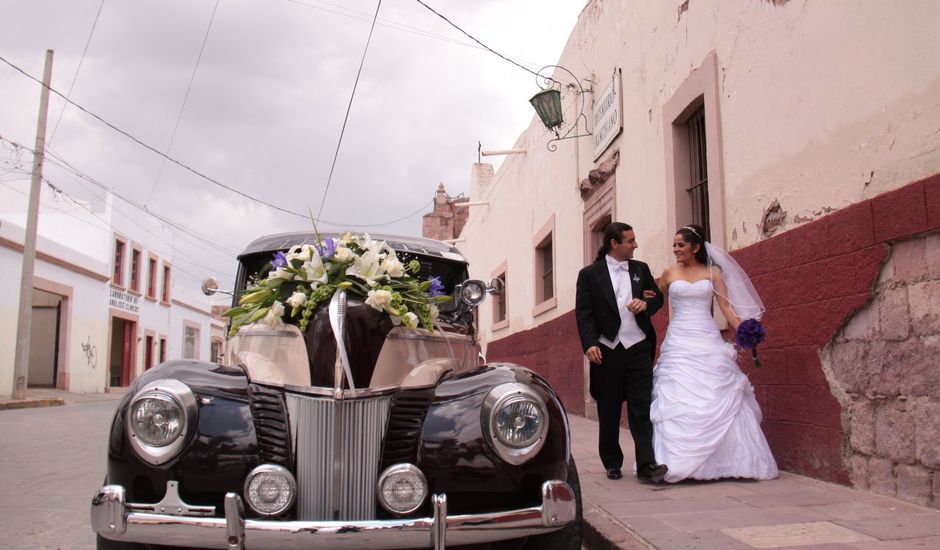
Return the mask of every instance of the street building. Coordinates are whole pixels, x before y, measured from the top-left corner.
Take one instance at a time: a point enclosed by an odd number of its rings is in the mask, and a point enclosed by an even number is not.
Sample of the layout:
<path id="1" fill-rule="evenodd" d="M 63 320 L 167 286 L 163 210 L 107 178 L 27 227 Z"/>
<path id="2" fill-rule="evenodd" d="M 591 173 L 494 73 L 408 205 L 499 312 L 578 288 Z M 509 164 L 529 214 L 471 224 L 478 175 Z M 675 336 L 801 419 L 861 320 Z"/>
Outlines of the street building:
<path id="1" fill-rule="evenodd" d="M 738 362 L 753 382 L 763 413 L 763 427 L 779 465 L 786 470 L 940 508 L 940 108 L 940 3 L 918 0 L 896 5 L 865 1 L 749 0 L 639 2 L 626 0 L 592 0 L 586 3 L 557 66 L 542 72 L 555 80 L 540 84 L 559 90 L 565 123 L 553 132 L 536 116 L 508 148 L 498 170 L 483 162 L 473 166 L 466 226 L 451 237 L 468 259 L 473 278 L 501 280 L 506 291 L 481 307 L 479 317 L 488 360 L 507 360 L 534 367 L 562 394 L 569 413 L 593 414 L 574 314 L 576 276 L 595 256 L 604 227 L 613 220 L 634 226 L 640 246 L 636 254 L 657 274 L 674 261 L 670 249 L 676 229 L 692 222 L 704 226 L 712 243 L 729 250 L 748 272 L 765 302 L 767 338 L 758 350 L 764 366 L 756 370 L 745 353 Z M 668 324 L 668 307 L 653 319 L 661 341 Z"/>
<path id="2" fill-rule="evenodd" d="M 179 277 L 174 262 L 173 233 L 158 220 L 143 212 L 128 216 L 114 207 L 114 197 L 109 193 L 96 203 L 81 202 L 44 187 L 41 195 L 29 353 L 28 387 L 53 387 L 77 393 L 103 392 L 112 387 L 124 387 L 146 370 L 166 360 L 185 358 L 211 359 L 224 351 L 224 321 L 212 313 L 208 298 L 199 292 L 198 280 Z M 7 289 L 0 297 L 0 397 L 12 396 L 19 289 L 22 269 L 28 184 L 0 186 L 0 286 Z"/>

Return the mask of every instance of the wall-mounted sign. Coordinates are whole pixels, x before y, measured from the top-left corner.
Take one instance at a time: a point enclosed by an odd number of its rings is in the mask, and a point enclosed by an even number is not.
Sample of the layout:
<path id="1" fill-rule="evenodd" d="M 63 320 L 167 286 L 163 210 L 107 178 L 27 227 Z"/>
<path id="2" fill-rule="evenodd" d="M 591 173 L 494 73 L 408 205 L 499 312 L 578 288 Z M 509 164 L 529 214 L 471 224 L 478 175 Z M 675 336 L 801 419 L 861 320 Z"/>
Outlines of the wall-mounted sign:
<path id="1" fill-rule="evenodd" d="M 109 305 L 113 308 L 133 313 L 139 313 L 139 303 L 140 297 L 136 295 L 114 288 L 112 288 L 110 294 Z"/>
<path id="2" fill-rule="evenodd" d="M 610 85 L 605 89 L 593 106 L 593 119 L 594 159 L 599 158 L 616 137 L 621 133 L 623 127 L 622 110 L 621 75 L 621 70 L 617 69 L 613 74 Z"/>

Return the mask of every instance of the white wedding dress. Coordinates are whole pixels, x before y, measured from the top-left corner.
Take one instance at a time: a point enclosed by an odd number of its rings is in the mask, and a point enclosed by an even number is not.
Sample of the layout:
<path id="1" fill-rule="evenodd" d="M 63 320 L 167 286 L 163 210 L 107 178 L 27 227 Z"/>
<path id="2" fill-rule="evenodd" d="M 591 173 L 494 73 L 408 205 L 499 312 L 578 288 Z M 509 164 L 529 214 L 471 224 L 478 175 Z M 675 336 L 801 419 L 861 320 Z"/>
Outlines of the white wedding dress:
<path id="1" fill-rule="evenodd" d="M 669 293 L 672 315 L 654 374 L 651 416 L 654 428 L 653 439 L 656 461 L 669 466 L 665 481 L 674 482 L 689 478 L 702 480 L 726 478 L 772 479 L 778 477 L 778 468 L 760 427 L 762 415 L 749 379 L 736 365 L 736 352 L 731 344 L 723 340 L 711 312 L 713 291 L 711 280 L 704 279 L 692 283 L 678 279 L 670 284 Z"/>

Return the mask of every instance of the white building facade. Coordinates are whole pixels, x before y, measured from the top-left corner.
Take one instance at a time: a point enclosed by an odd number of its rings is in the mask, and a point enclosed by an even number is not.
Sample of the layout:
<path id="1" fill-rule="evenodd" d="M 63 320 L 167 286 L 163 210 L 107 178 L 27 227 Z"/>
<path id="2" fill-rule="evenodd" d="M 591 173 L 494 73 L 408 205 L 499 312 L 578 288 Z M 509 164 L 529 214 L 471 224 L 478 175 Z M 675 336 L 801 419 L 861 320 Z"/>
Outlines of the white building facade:
<path id="1" fill-rule="evenodd" d="M 181 287 L 174 277 L 172 232 L 146 213 L 130 217 L 115 214 L 110 193 L 98 207 L 61 197 L 44 185 L 41 198 L 34 276 L 29 369 L 26 387 L 54 387 L 77 393 L 101 392 L 113 387 L 124 387 L 146 370 L 166 360 L 188 358 L 211 360 L 213 350 L 220 354 L 224 322 L 212 317 L 208 298 L 199 293 L 199 289 Z M 22 270 L 27 184 L 0 188 L 3 210 L 0 214 L 0 285 L 10 290 L 0 295 L 0 396 L 12 396 L 19 290 Z"/>
<path id="2" fill-rule="evenodd" d="M 612 220 L 634 226 L 640 247 L 635 257 L 648 263 L 656 276 L 672 262 L 671 245 L 676 229 L 691 222 L 704 225 L 712 242 L 731 251 L 751 275 L 766 304 L 767 342 L 761 347 L 765 368 L 755 372 L 744 360 L 764 412 L 764 430 L 783 469 L 868 488 L 874 482 L 882 492 L 924 504 L 939 505 L 940 454 L 922 449 L 939 449 L 940 389 L 940 368 L 934 348 L 940 328 L 940 300 L 940 214 L 940 33 L 940 3 L 916 0 L 896 5 L 865 1 L 753 0 L 689 1 L 592 0 L 586 3 L 558 64 L 577 76 L 558 70 L 552 74 L 562 85 L 566 123 L 575 124 L 583 97 L 585 117 L 571 133 L 593 135 L 557 141 L 536 117 L 511 146 L 525 152 L 507 156 L 496 173 L 488 163 L 473 166 L 469 218 L 456 245 L 469 259 L 473 278 L 504 280 L 506 293 L 480 307 L 481 334 L 490 360 L 511 360 L 534 368 L 559 390 L 569 411 L 590 416 L 592 402 L 586 393 L 585 366 L 573 316 L 577 271 L 594 260 L 603 228 Z M 661 340 L 668 323 L 668 309 L 653 318 Z M 883 349 L 909 345 L 905 361 Z M 911 433 L 902 445 L 888 436 L 902 429 Z M 855 357 L 840 351 L 866 337 Z"/>

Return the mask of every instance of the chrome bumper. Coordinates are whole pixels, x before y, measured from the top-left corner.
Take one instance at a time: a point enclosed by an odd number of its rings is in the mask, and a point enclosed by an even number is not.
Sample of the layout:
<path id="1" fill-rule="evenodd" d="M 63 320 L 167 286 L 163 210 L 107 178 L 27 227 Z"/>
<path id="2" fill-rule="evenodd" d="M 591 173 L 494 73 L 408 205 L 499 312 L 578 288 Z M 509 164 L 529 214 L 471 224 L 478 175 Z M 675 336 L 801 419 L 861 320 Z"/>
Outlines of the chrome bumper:
<path id="1" fill-rule="evenodd" d="M 446 494 L 432 495 L 434 517 L 387 520 L 357 521 L 285 521 L 245 519 L 240 495 L 229 492 L 225 498 L 225 518 L 137 511 L 144 508 L 161 509 L 151 505 L 127 504 L 123 486 L 109 485 L 102 487 L 91 503 L 91 527 L 104 538 L 121 541 L 189 547 L 239 550 L 273 548 L 280 550 L 323 548 L 336 549 L 351 548 L 392 549 L 427 547 L 442 550 L 448 545 L 473 544 L 518 538 L 552 532 L 573 523 L 576 517 L 576 498 L 570 486 L 562 481 L 553 480 L 542 483 L 542 506 L 482 514 L 448 515 Z M 199 507 L 188 507 L 195 512 L 202 512 Z"/>

